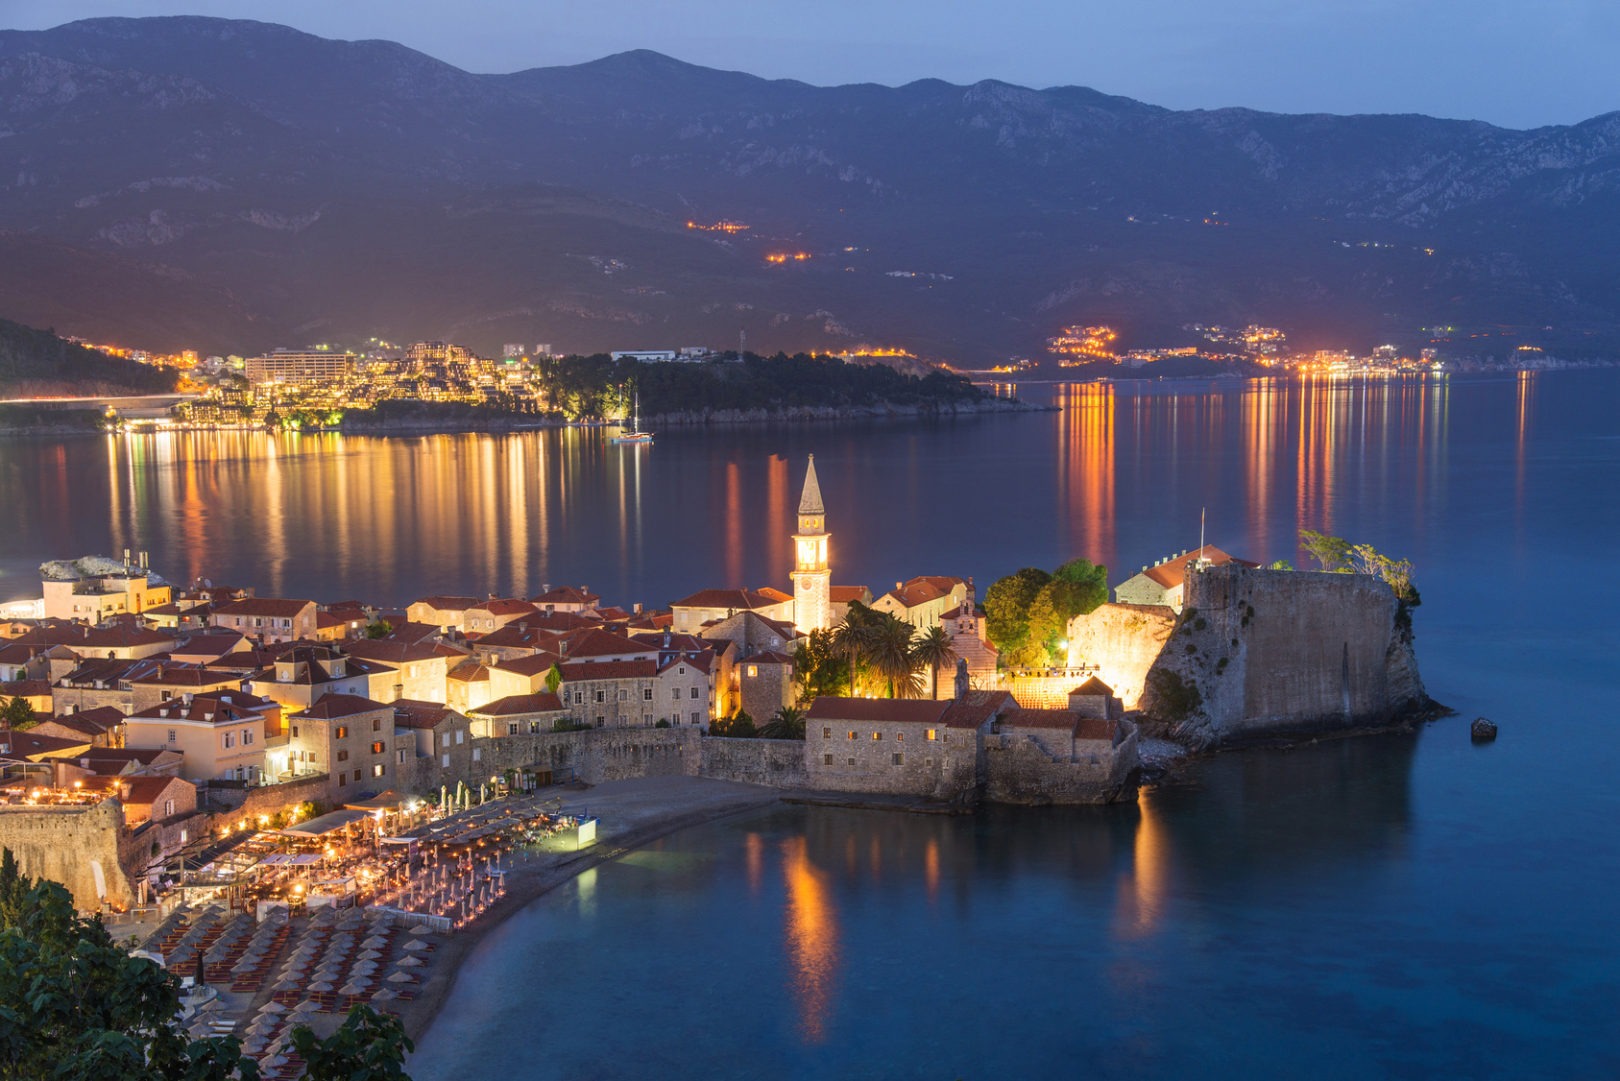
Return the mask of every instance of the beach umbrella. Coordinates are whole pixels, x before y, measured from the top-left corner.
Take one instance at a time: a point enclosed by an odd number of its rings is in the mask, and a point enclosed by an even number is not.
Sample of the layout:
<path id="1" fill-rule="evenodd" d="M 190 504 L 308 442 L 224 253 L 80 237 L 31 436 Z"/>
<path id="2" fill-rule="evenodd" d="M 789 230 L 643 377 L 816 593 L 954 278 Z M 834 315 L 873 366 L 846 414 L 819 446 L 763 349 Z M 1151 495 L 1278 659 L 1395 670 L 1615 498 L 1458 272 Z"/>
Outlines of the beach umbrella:
<path id="1" fill-rule="evenodd" d="M 361 945 L 369 949 L 376 949 L 387 945 L 388 941 L 384 936 L 374 934 L 363 941 Z"/>
<path id="2" fill-rule="evenodd" d="M 413 952 L 419 952 L 431 949 L 429 944 L 420 939 L 413 938 L 404 945 L 403 949 Z"/>
<path id="3" fill-rule="evenodd" d="M 340 989 L 340 993 L 352 996 L 357 996 L 366 994 L 369 989 L 369 985 L 360 982 L 356 980 L 351 980 Z"/>
<path id="4" fill-rule="evenodd" d="M 334 990 L 334 984 L 328 981 L 323 979 L 309 985 L 309 990 L 320 993 L 330 992 Z"/>
<path id="5" fill-rule="evenodd" d="M 275 1000 L 271 1000 L 264 1005 L 261 1009 L 261 1013 L 268 1013 L 278 1015 L 286 1013 L 288 1008 Z"/>
<path id="6" fill-rule="evenodd" d="M 381 950 L 373 948 L 369 948 L 360 951 L 356 956 L 358 961 L 372 961 L 380 959 L 384 955 Z"/>
<path id="7" fill-rule="evenodd" d="M 397 992 L 385 987 L 379 990 L 372 995 L 373 1001 L 390 1001 L 398 998 L 399 996 Z"/>
<path id="8" fill-rule="evenodd" d="M 396 964 L 401 967 L 418 967 L 426 964 L 420 957 L 413 955 L 407 955 L 399 960 Z"/>
<path id="9" fill-rule="evenodd" d="M 433 929 L 425 924 L 421 924 L 411 929 L 409 933 L 419 936 L 433 933 Z"/>
<path id="10" fill-rule="evenodd" d="M 401 971 L 395 971 L 386 978 L 390 983 L 413 983 L 417 982 L 417 978 L 409 972 Z"/>

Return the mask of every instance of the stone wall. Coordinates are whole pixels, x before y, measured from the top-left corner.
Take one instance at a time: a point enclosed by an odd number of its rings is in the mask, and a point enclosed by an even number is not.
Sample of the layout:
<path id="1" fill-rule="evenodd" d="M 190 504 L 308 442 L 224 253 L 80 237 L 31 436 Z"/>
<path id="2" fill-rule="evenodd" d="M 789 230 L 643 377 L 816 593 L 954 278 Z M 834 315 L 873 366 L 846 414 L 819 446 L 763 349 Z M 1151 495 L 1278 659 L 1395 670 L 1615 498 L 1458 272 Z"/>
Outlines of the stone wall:
<path id="1" fill-rule="evenodd" d="M 1427 701 L 1409 638 L 1397 624 L 1399 605 L 1388 585 L 1373 576 L 1251 569 L 1228 565 L 1189 574 L 1183 615 L 1151 670 L 1139 708 L 1173 737 L 1201 747 L 1328 730 L 1385 725 Z"/>
<path id="2" fill-rule="evenodd" d="M 805 764 L 805 742 L 800 740 L 742 739 L 711 737 L 703 738 L 701 749 L 701 776 L 781 788 L 802 788 L 808 786 Z"/>
<path id="3" fill-rule="evenodd" d="M 822 791 L 853 792 L 903 796 L 955 802 L 975 797 L 981 776 L 977 733 L 963 729 L 937 729 L 938 740 L 926 740 L 926 726 L 888 722 L 809 722 L 804 750 L 807 787 Z M 874 730 L 882 737 L 871 739 Z"/>
<path id="4" fill-rule="evenodd" d="M 1169 607 L 1111 603 L 1071 620 L 1069 627 L 1069 665 L 1096 665 L 1098 678 L 1111 687 L 1126 709 L 1137 708 L 1145 686 L 1147 674 L 1161 653 L 1175 626 L 1176 616 Z"/>
<path id="5" fill-rule="evenodd" d="M 134 903 L 133 890 L 120 862 L 119 838 L 123 822 L 122 805 L 110 798 L 90 807 L 0 807 L 0 848 L 10 849 L 15 855 L 22 873 L 31 877 L 50 879 L 64 884 L 72 893 L 75 905 L 82 910 L 98 909 L 103 888 L 106 901 L 119 909 Z"/>
<path id="6" fill-rule="evenodd" d="M 1075 761 L 1062 760 L 1052 755 L 1027 733 L 985 736 L 985 796 L 990 802 L 1020 804 L 1093 804 L 1134 801 L 1137 789 L 1134 776 L 1139 768 L 1138 737 L 1135 727 L 1131 725 L 1117 744 L 1091 740 L 1075 742 Z"/>
<path id="7" fill-rule="evenodd" d="M 215 812 L 222 822 L 248 817 L 253 818 L 276 813 L 299 803 L 310 801 L 324 804 L 328 802 L 328 774 L 320 773 L 277 784 L 236 787 L 213 785 L 199 787 L 199 802 L 206 800 L 208 810 Z"/>

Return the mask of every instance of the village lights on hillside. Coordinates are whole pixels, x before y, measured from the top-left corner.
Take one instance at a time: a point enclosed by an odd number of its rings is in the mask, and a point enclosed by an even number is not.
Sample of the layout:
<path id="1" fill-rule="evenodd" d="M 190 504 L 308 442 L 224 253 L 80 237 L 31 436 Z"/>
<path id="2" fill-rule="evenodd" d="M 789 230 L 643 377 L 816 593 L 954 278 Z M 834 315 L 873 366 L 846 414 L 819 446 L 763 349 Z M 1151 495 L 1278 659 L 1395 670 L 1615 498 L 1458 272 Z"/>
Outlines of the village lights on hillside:
<path id="1" fill-rule="evenodd" d="M 797 262 L 808 261 L 811 257 L 810 253 L 802 251 L 795 252 L 777 252 L 767 253 L 765 259 L 768 264 L 779 265 L 792 261 Z"/>

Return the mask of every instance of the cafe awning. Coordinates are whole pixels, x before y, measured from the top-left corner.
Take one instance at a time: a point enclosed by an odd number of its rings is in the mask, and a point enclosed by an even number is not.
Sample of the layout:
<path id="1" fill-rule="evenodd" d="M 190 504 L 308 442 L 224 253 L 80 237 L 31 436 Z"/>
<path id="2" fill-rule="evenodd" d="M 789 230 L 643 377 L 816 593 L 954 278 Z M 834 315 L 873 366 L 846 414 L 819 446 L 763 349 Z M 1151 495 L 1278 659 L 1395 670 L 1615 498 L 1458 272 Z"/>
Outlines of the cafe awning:
<path id="1" fill-rule="evenodd" d="M 345 809 L 332 812 L 287 828 L 281 831 L 283 835 L 310 838 L 319 837 L 338 830 L 369 817 L 369 811 Z"/>

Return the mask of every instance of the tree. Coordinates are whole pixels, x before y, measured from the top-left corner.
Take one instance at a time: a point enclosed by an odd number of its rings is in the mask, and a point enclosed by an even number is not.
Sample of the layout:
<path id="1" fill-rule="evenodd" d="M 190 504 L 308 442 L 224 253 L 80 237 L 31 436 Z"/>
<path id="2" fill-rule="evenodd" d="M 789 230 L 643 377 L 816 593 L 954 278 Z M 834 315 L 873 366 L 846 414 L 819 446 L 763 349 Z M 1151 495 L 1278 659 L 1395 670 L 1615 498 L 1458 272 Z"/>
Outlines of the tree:
<path id="1" fill-rule="evenodd" d="M 16 731 L 24 731 L 35 727 L 39 722 L 35 709 L 27 699 L 21 696 L 15 696 L 0 709 L 0 723 Z"/>
<path id="2" fill-rule="evenodd" d="M 385 620 L 380 619 L 367 624 L 365 629 L 367 638 L 375 640 L 385 638 L 392 632 L 392 626 Z"/>
<path id="3" fill-rule="evenodd" d="M 848 681 L 848 662 L 837 643 L 835 631 L 829 630 L 815 630 L 798 641 L 794 651 L 794 674 L 797 702 L 802 707 L 808 707 L 816 697 L 839 695 Z"/>
<path id="4" fill-rule="evenodd" d="M 756 738 L 760 733 L 752 717 L 745 711 L 740 710 L 730 718 L 717 718 L 710 723 L 709 735 L 727 738 Z"/>
<path id="5" fill-rule="evenodd" d="M 803 740 L 805 736 L 805 711 L 785 705 L 759 730 L 759 737 L 769 739 L 792 739 Z"/>
<path id="6" fill-rule="evenodd" d="M 293 1031 L 293 1046 L 306 1063 L 304 1081 L 410 1081 L 403 1068 L 404 1056 L 415 1049 L 398 1018 L 378 1012 L 365 1004 L 352 1007 L 342 1025 L 328 1038 L 321 1040 L 307 1027 L 300 1026 Z"/>
<path id="7" fill-rule="evenodd" d="M 131 954 L 115 943 L 99 918 L 79 918 L 66 888 L 57 883 L 23 877 L 10 850 L 0 851 L 0 1078 L 19 1081 L 71 1078 L 104 1081 L 257 1081 L 258 1068 L 231 1036 L 190 1041 L 177 1020 L 180 1004 L 179 981 L 155 962 Z M 364 1078 L 386 1081 L 404 1080 L 403 1061 L 411 1046 L 398 1022 L 361 1006 L 332 1038 L 322 1041 L 300 1026 L 292 1038 L 309 1065 L 304 1076 L 311 1081 Z"/>
<path id="8" fill-rule="evenodd" d="M 912 645 L 912 659 L 916 665 L 928 668 L 931 674 L 930 696 L 938 699 L 939 668 L 957 658 L 950 638 L 941 627 L 936 625 L 918 635 Z"/>
<path id="9" fill-rule="evenodd" d="M 1037 568 L 1026 567 L 993 583 L 985 595 L 986 634 L 1005 657 L 1018 652 L 1025 644 L 1029 636 L 1029 609 L 1037 593 L 1052 579 L 1048 573 Z"/>
<path id="10" fill-rule="evenodd" d="M 1347 573 L 1352 572 L 1352 545 L 1344 539 L 1301 528 L 1299 535 L 1301 547 L 1315 560 L 1323 571 Z"/>
<path id="11" fill-rule="evenodd" d="M 918 664 L 913 656 L 912 641 L 915 630 L 911 624 L 888 613 L 878 613 L 871 627 L 868 648 L 868 660 L 875 674 L 884 682 L 889 698 L 919 698 L 922 688 Z"/>

